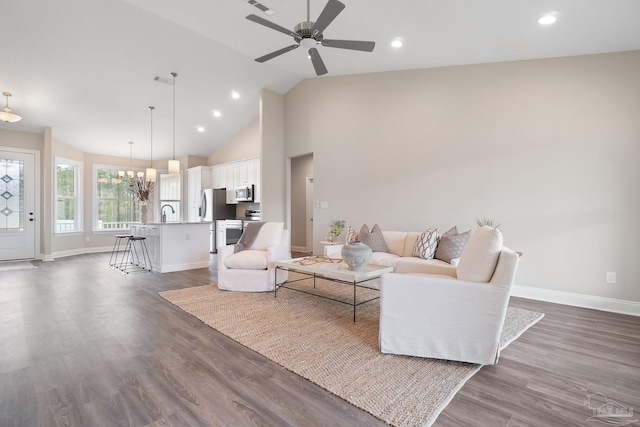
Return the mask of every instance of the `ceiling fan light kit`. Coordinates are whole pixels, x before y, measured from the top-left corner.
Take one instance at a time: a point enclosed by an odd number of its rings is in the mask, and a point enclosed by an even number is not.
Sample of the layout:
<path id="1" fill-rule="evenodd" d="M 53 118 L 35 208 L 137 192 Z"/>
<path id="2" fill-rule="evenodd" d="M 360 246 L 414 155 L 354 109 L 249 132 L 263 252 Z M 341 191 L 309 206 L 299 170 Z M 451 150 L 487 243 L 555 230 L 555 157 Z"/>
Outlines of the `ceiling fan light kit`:
<path id="1" fill-rule="evenodd" d="M 2 95 L 6 97 L 6 106 L 0 110 L 0 120 L 9 123 L 14 123 L 20 121 L 22 117 L 12 112 L 12 111 L 9 107 L 9 98 L 13 95 L 9 92 L 3 92 Z"/>
<path id="2" fill-rule="evenodd" d="M 307 0 L 307 20 L 296 25 L 293 31 L 289 30 L 256 15 L 248 15 L 246 19 L 280 32 L 292 37 L 296 43 L 263 56 L 255 59 L 255 61 L 262 63 L 295 49 L 301 46 L 308 49 L 308 55 L 311 60 L 317 75 L 319 76 L 327 73 L 328 71 L 316 47 L 320 45 L 327 47 L 372 52 L 375 47 L 375 42 L 369 41 L 344 40 L 324 39 L 323 32 L 344 9 L 345 5 L 337 0 L 329 0 L 325 7 L 318 18 L 315 22 L 310 21 L 310 4 Z"/>

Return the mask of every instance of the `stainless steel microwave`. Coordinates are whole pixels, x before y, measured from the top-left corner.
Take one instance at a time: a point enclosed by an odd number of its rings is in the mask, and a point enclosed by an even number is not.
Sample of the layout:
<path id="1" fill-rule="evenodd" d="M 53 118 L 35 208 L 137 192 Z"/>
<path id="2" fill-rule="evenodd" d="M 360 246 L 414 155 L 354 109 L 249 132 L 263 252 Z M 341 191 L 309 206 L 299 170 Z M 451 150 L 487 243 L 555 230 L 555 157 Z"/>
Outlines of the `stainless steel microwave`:
<path id="1" fill-rule="evenodd" d="M 254 185 L 249 185 L 247 186 L 237 187 L 235 190 L 235 200 L 239 202 L 253 202 L 254 198 Z"/>

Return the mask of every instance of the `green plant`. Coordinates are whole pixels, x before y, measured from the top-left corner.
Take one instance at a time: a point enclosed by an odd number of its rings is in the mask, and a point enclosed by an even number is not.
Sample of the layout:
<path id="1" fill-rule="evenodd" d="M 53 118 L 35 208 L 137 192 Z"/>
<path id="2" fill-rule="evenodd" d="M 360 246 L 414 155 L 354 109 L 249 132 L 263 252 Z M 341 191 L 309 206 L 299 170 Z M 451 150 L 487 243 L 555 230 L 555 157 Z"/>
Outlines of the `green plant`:
<path id="1" fill-rule="evenodd" d="M 332 220 L 330 224 L 330 232 L 336 236 L 337 238 L 341 234 L 346 224 L 346 221 L 342 220 Z"/>
<path id="2" fill-rule="evenodd" d="M 503 225 L 499 223 L 493 219 L 489 218 L 482 216 L 484 217 L 476 218 L 476 224 L 480 227 L 487 226 L 500 230 L 502 226 Z"/>

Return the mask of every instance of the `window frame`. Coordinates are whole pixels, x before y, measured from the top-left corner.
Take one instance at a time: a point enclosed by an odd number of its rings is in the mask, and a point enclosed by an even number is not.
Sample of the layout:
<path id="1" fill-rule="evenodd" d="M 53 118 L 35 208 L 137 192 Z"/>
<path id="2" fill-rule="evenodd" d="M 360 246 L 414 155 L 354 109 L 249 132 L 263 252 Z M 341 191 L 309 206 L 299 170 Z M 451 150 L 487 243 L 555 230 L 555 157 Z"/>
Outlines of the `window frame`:
<path id="1" fill-rule="evenodd" d="M 132 171 L 137 174 L 139 172 L 144 172 L 144 170 L 140 168 L 136 168 L 110 165 L 93 164 L 92 183 L 92 203 L 93 207 L 92 222 L 93 222 L 92 229 L 93 233 L 118 233 L 130 231 L 130 224 L 139 222 L 139 219 L 128 222 L 126 222 L 127 227 L 103 229 L 105 228 L 99 228 L 100 220 L 99 203 L 101 199 L 98 196 L 98 171 L 103 170 L 116 172 L 124 170 L 128 171 Z M 129 195 L 115 200 L 122 200 L 131 203 L 131 212 L 140 212 L 139 205 L 139 201 L 134 200 L 134 198 Z"/>
<path id="2" fill-rule="evenodd" d="M 54 205 L 53 225 L 54 235 L 67 235 L 80 234 L 84 232 L 83 209 L 83 187 L 82 183 L 83 171 L 83 162 L 62 157 L 55 156 L 54 161 L 54 197 L 53 201 Z M 58 230 L 58 202 L 59 198 L 71 199 L 74 200 L 74 229 L 68 231 L 62 230 Z M 69 166 L 73 167 L 74 171 L 74 195 L 70 197 L 68 196 L 62 196 L 58 194 L 58 165 Z"/>
<path id="3" fill-rule="evenodd" d="M 158 172 L 158 180 L 156 183 L 156 193 L 158 201 L 159 210 L 159 215 L 162 215 L 162 206 L 169 203 L 174 209 L 176 214 L 172 214 L 171 211 L 166 212 L 168 216 L 172 215 L 168 221 L 178 222 L 182 221 L 183 201 L 182 203 L 183 195 L 183 185 L 182 174 L 178 175 L 178 188 L 180 199 L 164 199 L 162 192 L 162 179 L 172 176 L 167 173 L 162 173 Z"/>

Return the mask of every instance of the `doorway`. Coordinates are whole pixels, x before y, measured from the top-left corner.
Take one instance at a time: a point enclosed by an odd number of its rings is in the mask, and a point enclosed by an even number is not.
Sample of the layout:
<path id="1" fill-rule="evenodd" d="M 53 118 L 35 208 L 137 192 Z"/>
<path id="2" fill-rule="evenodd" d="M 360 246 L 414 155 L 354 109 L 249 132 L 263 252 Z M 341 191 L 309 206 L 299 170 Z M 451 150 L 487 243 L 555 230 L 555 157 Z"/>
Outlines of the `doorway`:
<path id="1" fill-rule="evenodd" d="M 36 153 L 31 151 L 15 150 L 3 147 L 0 151 L 0 261 L 27 259 L 35 259 L 36 247 L 36 217 L 35 213 L 36 203 Z"/>
<path id="2" fill-rule="evenodd" d="M 302 156 L 291 158 L 291 178 L 290 187 L 291 195 L 290 199 L 291 225 L 291 250 L 298 252 L 304 252 L 309 253 L 313 252 L 313 154 L 307 154 Z"/>

